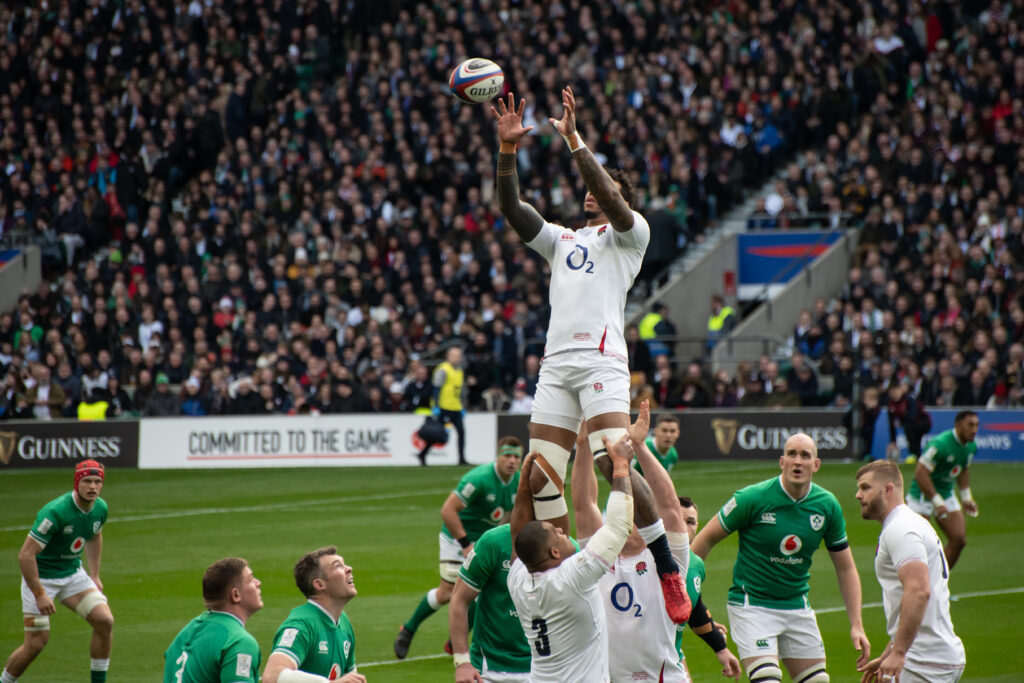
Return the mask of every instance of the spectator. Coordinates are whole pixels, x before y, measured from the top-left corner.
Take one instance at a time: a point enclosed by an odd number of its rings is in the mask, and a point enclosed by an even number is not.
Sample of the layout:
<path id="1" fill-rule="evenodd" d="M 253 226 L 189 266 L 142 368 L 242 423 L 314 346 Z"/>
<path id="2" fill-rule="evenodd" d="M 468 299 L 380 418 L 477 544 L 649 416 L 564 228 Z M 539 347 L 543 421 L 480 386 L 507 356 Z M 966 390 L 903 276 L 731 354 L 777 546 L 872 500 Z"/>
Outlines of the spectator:
<path id="1" fill-rule="evenodd" d="M 171 392 L 168 377 L 163 373 L 158 373 L 155 379 L 155 390 L 146 398 L 142 413 L 146 416 L 172 416 L 181 414 L 181 402 L 177 395 Z"/>
<path id="2" fill-rule="evenodd" d="M 717 294 L 711 295 L 710 310 L 707 325 L 706 349 L 708 353 L 712 351 L 718 340 L 727 336 L 736 325 L 738 321 L 734 309 L 726 305 L 724 298 Z"/>
<path id="3" fill-rule="evenodd" d="M 60 384 L 52 380 L 50 368 L 41 362 L 34 366 L 34 376 L 25 394 L 25 401 L 32 409 L 32 413 L 35 418 L 41 420 L 50 420 L 62 417 L 65 404 L 65 394 Z"/>

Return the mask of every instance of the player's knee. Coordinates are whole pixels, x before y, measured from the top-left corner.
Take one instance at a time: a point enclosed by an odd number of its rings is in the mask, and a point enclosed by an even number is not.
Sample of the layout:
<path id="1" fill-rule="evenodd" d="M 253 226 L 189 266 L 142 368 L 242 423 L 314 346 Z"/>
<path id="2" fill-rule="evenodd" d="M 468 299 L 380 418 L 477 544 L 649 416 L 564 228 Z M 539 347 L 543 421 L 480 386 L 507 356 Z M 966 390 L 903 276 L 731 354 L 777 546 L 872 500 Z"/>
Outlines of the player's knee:
<path id="1" fill-rule="evenodd" d="M 100 634 L 108 634 L 112 632 L 114 621 L 113 616 L 109 609 L 94 609 L 87 620 L 96 632 Z"/>
<path id="2" fill-rule="evenodd" d="M 782 671 L 778 661 L 774 658 L 770 657 L 764 657 L 755 660 L 749 664 L 747 672 L 748 677 L 751 683 L 780 683 L 782 679 Z"/>
<path id="3" fill-rule="evenodd" d="M 793 678 L 794 683 L 829 683 L 830 679 L 825 669 L 825 662 L 820 662 L 799 673 L 795 674 Z"/>
<path id="4" fill-rule="evenodd" d="M 566 515 L 568 511 L 563 495 L 564 480 L 570 455 L 569 451 L 552 442 L 540 439 L 530 439 L 530 450 L 543 458 L 544 465 L 535 463 L 530 476 L 531 493 L 534 499 L 534 511 L 538 520 L 555 519 Z"/>
<path id="5" fill-rule="evenodd" d="M 108 599 L 99 590 L 92 590 L 84 595 L 75 608 L 75 612 L 92 623 L 91 615 L 95 609 L 101 605 L 107 606 Z M 96 618 L 100 618 L 102 611 L 96 611 Z M 109 608 L 104 611 L 109 615 Z M 111 615 L 110 619 L 111 625 L 113 619 Z"/>

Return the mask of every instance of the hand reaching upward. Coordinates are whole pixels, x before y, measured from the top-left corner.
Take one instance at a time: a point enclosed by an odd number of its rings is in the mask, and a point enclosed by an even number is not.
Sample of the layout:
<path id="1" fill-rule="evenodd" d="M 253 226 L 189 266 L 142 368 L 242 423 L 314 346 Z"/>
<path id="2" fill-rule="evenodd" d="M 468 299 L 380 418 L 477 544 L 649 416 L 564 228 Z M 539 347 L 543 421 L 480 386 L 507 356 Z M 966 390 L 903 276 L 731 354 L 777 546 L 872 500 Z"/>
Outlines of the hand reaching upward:
<path id="1" fill-rule="evenodd" d="M 515 105 L 514 94 L 510 92 L 508 96 L 508 104 L 502 99 L 498 99 L 498 107 L 491 106 L 491 110 L 497 121 L 497 133 L 500 141 L 504 143 L 516 144 L 532 130 L 533 126 L 524 127 L 522 123 L 525 106 L 525 99 L 520 100 L 518 109 Z"/>
<path id="2" fill-rule="evenodd" d="M 576 106 L 575 99 L 570 86 L 568 86 L 562 89 L 562 100 L 564 109 L 563 116 L 560 120 L 549 118 L 549 121 L 562 136 L 567 139 L 572 139 L 576 130 L 575 110 Z"/>

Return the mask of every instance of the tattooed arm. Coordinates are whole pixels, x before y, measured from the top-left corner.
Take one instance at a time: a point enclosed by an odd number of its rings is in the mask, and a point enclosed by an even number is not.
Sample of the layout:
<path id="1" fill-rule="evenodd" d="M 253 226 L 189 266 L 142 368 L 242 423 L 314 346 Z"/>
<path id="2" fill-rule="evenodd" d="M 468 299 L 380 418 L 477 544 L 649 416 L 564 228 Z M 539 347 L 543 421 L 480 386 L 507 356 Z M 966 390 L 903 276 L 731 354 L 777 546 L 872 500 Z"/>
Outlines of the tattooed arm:
<path id="1" fill-rule="evenodd" d="M 498 158 L 496 186 L 500 210 L 506 217 L 510 225 L 524 241 L 529 242 L 537 236 L 545 221 L 534 208 L 520 199 L 519 183 L 516 167 L 516 145 L 533 127 L 522 127 L 522 119 L 526 100 L 521 100 L 517 111 L 514 101 L 514 96 L 511 92 L 508 96 L 508 106 L 503 99 L 498 99 L 498 108 L 491 108 L 497 121 L 497 132 L 501 142 Z"/>
<path id="2" fill-rule="evenodd" d="M 551 123 L 569 142 L 570 149 L 587 188 L 593 196 L 598 205 L 616 231 L 623 232 L 632 229 L 634 220 L 632 211 L 620 192 L 617 185 L 589 150 L 579 139 L 575 123 L 575 100 L 570 87 L 562 90 L 564 112 L 562 120 L 550 119 Z"/>

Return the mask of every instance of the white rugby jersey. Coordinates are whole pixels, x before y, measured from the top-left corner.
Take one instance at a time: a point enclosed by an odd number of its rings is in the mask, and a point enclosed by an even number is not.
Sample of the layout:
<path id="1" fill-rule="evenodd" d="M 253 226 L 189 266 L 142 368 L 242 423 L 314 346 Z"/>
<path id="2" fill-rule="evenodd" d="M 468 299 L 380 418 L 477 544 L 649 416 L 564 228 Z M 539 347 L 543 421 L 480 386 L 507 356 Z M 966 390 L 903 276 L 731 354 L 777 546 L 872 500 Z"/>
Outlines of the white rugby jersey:
<path id="1" fill-rule="evenodd" d="M 676 627 L 667 614 L 660 582 L 651 551 L 645 547 L 641 553 L 627 558 L 620 556 L 609 572 L 602 576 L 598 584 L 607 620 L 609 647 L 609 672 L 612 683 L 639 681 L 663 681 L 667 683 L 686 683 L 689 679 L 675 647 Z M 689 548 L 687 536 L 681 533 L 682 546 L 669 545 L 684 577 L 689 559 Z"/>
<path id="2" fill-rule="evenodd" d="M 584 548 L 554 568 L 540 573 L 531 574 L 519 557 L 514 561 L 508 575 L 508 587 L 531 651 L 530 683 L 565 683 L 569 681 L 604 683 L 608 682 L 608 638 L 601 595 L 597 587 L 598 580 L 609 568 L 605 561 Z"/>
<path id="3" fill-rule="evenodd" d="M 603 353 L 628 358 L 624 336 L 624 310 L 627 294 L 642 264 L 643 257 L 650 240 L 650 228 L 645 219 L 634 210 L 634 223 L 631 230 L 619 233 L 609 224 L 583 228 L 577 231 L 545 222 L 539 234 L 527 245 L 546 259 L 551 267 L 550 304 L 552 310 L 545 348 L 545 356 L 571 350 L 599 350 Z"/>
<path id="4" fill-rule="evenodd" d="M 948 585 L 948 570 L 941 541 L 929 522 L 903 504 L 899 504 L 884 520 L 875 559 L 875 571 L 883 593 L 883 605 L 887 620 L 887 631 L 891 639 L 896 634 L 904 590 L 898 576 L 899 569 L 909 561 L 921 561 L 927 564 L 930 584 L 930 597 L 921 626 L 906 656 L 907 667 L 915 671 L 922 667 L 952 668 L 965 666 L 965 651 L 961 641 L 954 632 L 950 614 L 950 595 Z"/>

